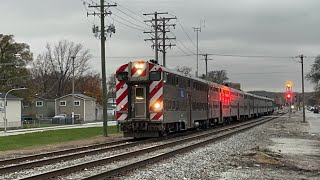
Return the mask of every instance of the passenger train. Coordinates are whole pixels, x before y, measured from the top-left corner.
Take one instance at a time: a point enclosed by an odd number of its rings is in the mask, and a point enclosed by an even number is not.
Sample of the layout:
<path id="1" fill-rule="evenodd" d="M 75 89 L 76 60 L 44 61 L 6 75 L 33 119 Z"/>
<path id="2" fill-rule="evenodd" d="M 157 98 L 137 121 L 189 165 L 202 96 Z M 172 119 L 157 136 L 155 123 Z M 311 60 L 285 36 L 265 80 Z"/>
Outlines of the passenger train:
<path id="1" fill-rule="evenodd" d="M 195 128 L 206 128 L 210 126 L 248 119 L 258 117 L 272 113 L 274 108 L 272 99 L 255 95 L 236 89 L 187 75 L 150 62 L 138 61 L 130 62 L 119 67 L 116 72 L 116 118 L 120 125 L 125 137 L 156 137 L 164 135 L 170 132 L 185 130 Z"/>

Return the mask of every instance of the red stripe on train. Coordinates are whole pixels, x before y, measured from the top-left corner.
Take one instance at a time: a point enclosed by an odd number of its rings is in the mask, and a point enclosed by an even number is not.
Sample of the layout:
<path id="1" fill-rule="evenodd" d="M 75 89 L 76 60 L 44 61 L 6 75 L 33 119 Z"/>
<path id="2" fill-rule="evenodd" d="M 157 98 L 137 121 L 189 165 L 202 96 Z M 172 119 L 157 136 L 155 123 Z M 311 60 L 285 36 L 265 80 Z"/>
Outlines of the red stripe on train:
<path id="1" fill-rule="evenodd" d="M 116 86 L 116 91 L 118 91 L 125 83 L 125 81 L 119 81 L 119 82 Z"/>
<path id="2" fill-rule="evenodd" d="M 127 89 L 116 99 L 116 103 L 117 105 L 120 104 L 123 99 L 127 97 L 128 93 L 128 89 Z"/>
<path id="3" fill-rule="evenodd" d="M 157 120 L 162 116 L 163 112 L 159 112 L 150 120 Z"/>
<path id="4" fill-rule="evenodd" d="M 149 98 L 151 99 L 163 86 L 163 82 L 161 81 L 155 86 L 154 90 L 153 88 L 152 90 L 149 94 Z"/>
<path id="5" fill-rule="evenodd" d="M 134 67 L 131 69 L 131 76 L 133 76 L 138 69 Z"/>
<path id="6" fill-rule="evenodd" d="M 120 111 L 126 111 L 128 108 L 128 103 L 127 103 L 121 107 Z"/>
<path id="7" fill-rule="evenodd" d="M 151 69 L 156 65 L 149 63 L 149 64 L 149 71 L 153 70 Z"/>
<path id="8" fill-rule="evenodd" d="M 117 74 L 124 71 L 128 66 L 128 64 L 124 64 L 126 65 L 122 65 L 116 72 L 116 74 Z"/>
<path id="9" fill-rule="evenodd" d="M 161 95 L 157 100 L 153 102 L 153 104 L 149 107 L 152 108 L 153 107 L 155 103 L 159 102 L 160 104 L 163 100 L 163 96 Z"/>

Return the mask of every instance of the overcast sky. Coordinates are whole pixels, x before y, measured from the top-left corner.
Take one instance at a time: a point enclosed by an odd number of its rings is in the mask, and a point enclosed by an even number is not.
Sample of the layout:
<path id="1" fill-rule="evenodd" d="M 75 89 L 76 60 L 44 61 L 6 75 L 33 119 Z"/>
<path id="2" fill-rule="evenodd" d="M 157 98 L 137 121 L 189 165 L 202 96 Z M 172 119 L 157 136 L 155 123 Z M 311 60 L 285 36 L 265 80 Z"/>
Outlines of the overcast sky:
<path id="1" fill-rule="evenodd" d="M 119 65 L 134 60 L 150 60 L 154 54 L 150 43 L 142 40 L 149 37 L 141 31 L 149 27 L 141 21 L 151 17 L 143 17 L 142 13 L 167 12 L 171 15 L 176 16 L 194 43 L 196 43 L 196 34 L 191 27 L 198 27 L 201 19 L 205 19 L 205 26 L 199 34 L 199 47 L 202 53 L 218 54 L 285 56 L 296 56 L 302 53 L 307 56 L 315 56 L 320 54 L 320 15 L 319 10 L 320 0 L 186 0 L 115 0 L 107 2 L 118 2 L 118 9 L 110 8 L 113 13 L 112 18 L 108 17 L 106 21 L 107 25 L 113 23 L 116 27 L 116 33 L 106 42 L 107 73 L 112 74 Z M 93 24 L 99 25 L 99 17 L 86 17 L 87 9 L 81 0 L 1 0 L 0 11 L 1 33 L 14 35 L 17 42 L 24 42 L 30 45 L 35 58 L 39 53 L 44 52 L 46 42 L 55 42 L 65 39 L 81 43 L 92 52 L 93 58 L 90 63 L 94 70 L 100 72 L 100 41 L 92 35 L 92 28 Z M 240 82 L 243 90 L 254 90 L 285 91 L 285 83 L 289 80 L 293 81 L 293 91 L 301 91 L 301 65 L 297 59 L 283 58 L 249 58 L 208 56 L 214 60 L 208 62 L 208 70 L 226 70 L 231 82 Z M 186 65 L 194 68 L 193 73 L 196 69 L 196 56 L 189 57 L 180 55 L 196 53 L 196 49 L 177 22 L 176 28 L 171 30 L 180 42 L 175 42 L 183 51 L 176 47 L 168 50 L 167 67 L 174 68 L 178 65 Z M 315 58 L 305 58 L 305 73 L 309 72 Z M 199 73 L 205 73 L 205 61 L 199 60 Z M 307 81 L 305 91 L 312 91 L 314 86 Z M 127 25 L 133 26 L 137 29 L 126 26 Z M 121 20 L 119 16 L 127 20 Z M 142 58 L 132 58 L 138 56 Z M 134 18 L 130 18 L 127 14 Z"/>

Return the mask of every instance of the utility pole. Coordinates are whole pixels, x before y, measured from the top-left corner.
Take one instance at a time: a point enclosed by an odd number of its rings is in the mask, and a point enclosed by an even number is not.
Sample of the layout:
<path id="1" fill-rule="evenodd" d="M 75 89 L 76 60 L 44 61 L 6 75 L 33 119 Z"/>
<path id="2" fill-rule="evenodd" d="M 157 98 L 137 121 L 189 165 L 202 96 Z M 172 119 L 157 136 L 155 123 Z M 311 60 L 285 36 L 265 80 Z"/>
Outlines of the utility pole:
<path id="1" fill-rule="evenodd" d="M 303 61 L 305 56 L 302 54 L 298 56 L 297 57 L 301 59 L 300 64 L 301 62 L 301 66 L 302 70 L 301 68 L 302 78 L 302 104 L 303 108 L 302 106 L 303 110 L 303 122 L 307 122 L 305 120 L 305 100 L 304 85 L 304 75 L 303 64 L 304 66 L 303 62 L 304 63 Z"/>
<path id="2" fill-rule="evenodd" d="M 75 66 L 74 64 L 75 56 L 70 57 L 72 58 L 72 70 L 73 68 L 72 72 L 73 70 L 72 86 L 72 97 L 73 101 L 72 110 L 71 124 L 74 124 L 75 120 L 74 122 L 74 113 L 75 115 L 74 105 L 75 99 L 74 90 L 75 86 L 74 88 L 75 84 L 74 85 L 75 72 Z"/>
<path id="3" fill-rule="evenodd" d="M 199 62 L 198 57 L 199 59 L 198 55 L 199 57 L 199 48 L 198 43 L 199 45 L 198 36 L 199 32 L 201 32 L 201 27 L 193 27 L 194 31 L 197 33 L 197 64 L 196 77 L 198 77 L 199 67 Z"/>
<path id="4" fill-rule="evenodd" d="M 163 54 L 163 66 L 166 66 L 166 48 L 169 47 L 176 46 L 173 44 L 166 44 L 165 40 L 173 40 L 177 38 L 170 38 L 166 36 L 166 33 L 171 31 L 170 30 L 169 27 L 171 26 L 175 26 L 175 24 L 167 24 L 170 20 L 175 19 L 177 17 L 171 18 L 164 17 L 162 18 L 157 15 L 162 14 L 169 14 L 166 12 L 161 12 L 163 13 L 155 12 L 155 13 L 143 14 L 144 15 L 154 15 L 154 19 L 149 20 L 145 20 L 145 22 L 150 22 L 153 24 L 151 25 L 154 29 L 154 31 L 145 31 L 144 33 L 154 34 L 154 39 L 153 37 L 149 39 L 145 39 L 145 41 L 150 41 L 154 42 L 152 47 L 154 47 L 155 51 L 155 59 L 156 63 L 159 63 L 158 53 L 160 50 Z M 162 38 L 159 37 L 159 33 L 162 33 Z M 159 42 L 159 40 L 162 41 L 162 46 Z"/>
<path id="5" fill-rule="evenodd" d="M 166 67 L 166 49 L 168 45 L 171 49 L 172 46 L 175 46 L 175 44 L 171 44 L 171 43 L 167 45 L 165 44 L 166 40 L 174 40 L 177 38 L 172 38 L 166 37 L 166 33 L 171 31 L 169 29 L 167 32 L 166 28 L 167 29 L 166 27 L 172 26 L 175 27 L 175 24 L 166 24 L 166 20 L 167 22 L 170 21 L 172 19 L 177 19 L 176 17 L 174 18 L 162 18 L 162 36 L 163 34 L 162 41 L 162 50 L 161 50 L 163 54 L 163 66 Z"/>
<path id="6" fill-rule="evenodd" d="M 204 61 L 205 59 L 206 72 L 205 77 L 207 81 L 208 79 L 208 65 L 207 64 L 208 60 L 214 60 L 212 59 L 208 59 L 208 54 L 203 54 L 204 58 L 205 57 Z"/>
<path id="7" fill-rule="evenodd" d="M 103 114 L 103 128 L 104 136 L 108 136 L 107 127 L 107 97 L 106 76 L 106 72 L 105 53 L 105 43 L 106 39 L 105 34 L 105 24 L 104 20 L 106 15 L 111 14 L 111 11 L 107 12 L 104 11 L 110 7 L 114 7 L 118 5 L 114 4 L 109 4 L 109 2 L 106 6 L 104 3 L 104 0 L 100 0 L 100 5 L 98 4 L 93 5 L 89 5 L 90 8 L 96 8 L 100 10 L 100 12 L 91 14 L 87 13 L 87 15 L 97 15 L 99 16 L 101 21 L 100 23 L 101 29 L 100 28 L 101 38 L 100 36 L 101 44 L 101 58 L 102 78 L 102 94 Z M 115 32 L 115 29 L 113 25 L 110 25 L 107 30 L 107 32 Z M 99 29 L 94 27 L 94 33 L 96 33 L 95 30 Z"/>

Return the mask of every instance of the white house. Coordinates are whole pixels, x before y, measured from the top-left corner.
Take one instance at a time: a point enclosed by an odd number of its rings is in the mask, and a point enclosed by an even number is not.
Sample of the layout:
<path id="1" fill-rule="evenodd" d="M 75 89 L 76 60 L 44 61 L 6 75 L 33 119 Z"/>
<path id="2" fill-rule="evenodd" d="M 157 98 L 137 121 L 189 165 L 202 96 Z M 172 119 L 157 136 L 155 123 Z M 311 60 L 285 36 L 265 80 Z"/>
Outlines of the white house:
<path id="1" fill-rule="evenodd" d="M 12 94 L 8 94 L 7 97 L 6 115 L 7 121 L 7 127 L 21 127 L 21 114 L 22 100 L 24 99 L 11 95 Z M 4 110 L 5 102 L 4 104 L 5 98 L 5 94 L 4 92 L 0 92 L 0 128 L 4 128 L 4 118 L 5 114 Z"/>

